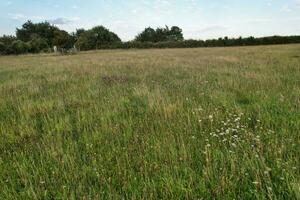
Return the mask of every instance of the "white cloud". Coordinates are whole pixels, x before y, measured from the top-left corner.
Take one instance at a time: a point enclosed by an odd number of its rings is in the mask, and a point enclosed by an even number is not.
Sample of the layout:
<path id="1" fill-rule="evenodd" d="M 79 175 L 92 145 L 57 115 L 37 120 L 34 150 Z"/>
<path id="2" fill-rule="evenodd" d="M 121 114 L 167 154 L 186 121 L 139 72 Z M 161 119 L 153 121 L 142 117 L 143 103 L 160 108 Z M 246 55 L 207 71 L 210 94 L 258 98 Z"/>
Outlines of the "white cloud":
<path id="1" fill-rule="evenodd" d="M 27 20 L 45 20 L 45 17 L 41 16 L 28 16 L 18 13 L 10 13 L 8 14 L 11 19 L 18 20 L 22 20 L 20 21 Z"/>
<path id="2" fill-rule="evenodd" d="M 66 25 L 71 25 L 69 24 L 75 25 L 80 22 L 80 17 L 59 17 L 54 19 L 50 19 L 44 16 L 30 16 L 18 13 L 10 13 L 8 14 L 10 18 L 11 19 L 19 21 L 24 21 L 28 20 L 37 21 L 47 21 L 52 24 L 55 25 L 59 26 Z"/>
<path id="3" fill-rule="evenodd" d="M 70 18 L 59 18 L 47 20 L 49 23 L 56 25 L 63 25 L 73 23 L 80 20 L 80 18 L 78 17 L 74 17 Z"/>
<path id="4" fill-rule="evenodd" d="M 293 10 L 291 8 L 285 5 L 286 6 L 282 6 L 280 10 L 282 12 L 290 12 Z"/>

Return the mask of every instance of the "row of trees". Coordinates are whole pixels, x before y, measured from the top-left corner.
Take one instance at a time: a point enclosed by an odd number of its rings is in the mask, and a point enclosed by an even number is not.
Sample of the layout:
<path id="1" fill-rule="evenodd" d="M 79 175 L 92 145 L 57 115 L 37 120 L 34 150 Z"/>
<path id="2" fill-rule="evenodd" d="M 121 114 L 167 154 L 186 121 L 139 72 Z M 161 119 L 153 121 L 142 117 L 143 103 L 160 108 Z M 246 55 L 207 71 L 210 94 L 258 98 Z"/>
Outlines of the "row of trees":
<path id="1" fill-rule="evenodd" d="M 272 37 L 253 38 L 255 37 L 237 38 L 230 38 L 226 37 L 217 39 L 203 40 L 189 40 L 175 41 L 155 42 L 157 43 L 149 42 L 141 42 L 135 41 L 119 43 L 114 44 L 110 46 L 106 46 L 105 48 L 110 49 L 125 49 L 136 48 L 140 49 L 155 48 L 187 48 L 210 47 L 220 47 L 241 46 L 264 45 L 287 44 L 300 43 L 300 36 L 270 36 Z"/>
<path id="2" fill-rule="evenodd" d="M 35 24 L 29 21 L 23 24 L 21 28 L 16 30 L 16 36 L 9 36 L 3 35 L 5 36 L 0 37 L 0 54 L 13 54 L 32 53 L 47 52 L 51 51 L 53 46 L 57 46 L 61 48 L 71 48 L 74 43 L 74 36 L 54 26 L 47 22 L 37 23 Z"/>
<path id="3" fill-rule="evenodd" d="M 184 39 L 182 32 L 182 31 L 183 30 L 176 26 L 171 27 L 171 29 L 167 26 L 164 28 L 157 28 L 156 30 L 150 27 L 147 28 L 141 33 L 136 36 L 135 41 L 142 42 L 151 42 L 155 43 L 159 42 L 176 41 L 183 41 Z"/>
<path id="4" fill-rule="evenodd" d="M 0 38 L 0 54 L 19 54 L 28 53 L 51 52 L 55 46 L 59 49 L 67 49 L 76 48 L 80 50 L 109 49 L 122 48 L 122 49 L 135 48 L 181 48 L 204 47 L 215 47 L 232 46 L 255 45 L 282 44 L 296 43 L 300 43 L 300 36 L 277 36 L 258 38 L 251 37 L 245 38 L 230 38 L 226 37 L 217 39 L 207 40 L 184 40 L 182 29 L 176 26 L 170 27 L 158 28 L 154 29 L 150 27 L 146 28 L 141 33 L 137 35 L 133 41 L 127 42 L 122 42 L 118 35 L 114 33 L 102 26 L 97 26 L 89 30 L 82 29 L 78 29 L 74 32 L 70 34 L 47 22 L 35 23 L 28 21 L 16 30 L 16 36 L 9 36 L 5 35 Z"/>

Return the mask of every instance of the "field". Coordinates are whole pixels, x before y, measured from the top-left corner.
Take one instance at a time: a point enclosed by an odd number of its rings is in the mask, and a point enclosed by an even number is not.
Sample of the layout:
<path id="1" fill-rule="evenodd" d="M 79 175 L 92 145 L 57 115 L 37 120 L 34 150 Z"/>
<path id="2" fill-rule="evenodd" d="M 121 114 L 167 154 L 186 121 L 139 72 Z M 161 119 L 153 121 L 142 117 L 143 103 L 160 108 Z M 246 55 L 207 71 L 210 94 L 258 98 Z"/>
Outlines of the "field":
<path id="1" fill-rule="evenodd" d="M 41 55 L 7 56 L 0 57 L 0 199 L 229 199 L 300 199 L 300 45 L 218 48 L 135 50 L 118 50 L 96 51 L 63 56 L 59 55 Z"/>

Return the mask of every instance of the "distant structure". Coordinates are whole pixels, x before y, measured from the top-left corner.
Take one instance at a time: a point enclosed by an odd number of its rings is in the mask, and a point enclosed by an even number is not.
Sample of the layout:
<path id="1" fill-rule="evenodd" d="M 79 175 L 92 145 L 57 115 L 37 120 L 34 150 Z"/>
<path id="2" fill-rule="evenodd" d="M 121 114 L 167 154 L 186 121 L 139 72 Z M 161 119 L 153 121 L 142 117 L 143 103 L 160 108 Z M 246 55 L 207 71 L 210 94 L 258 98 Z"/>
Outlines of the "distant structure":
<path id="1" fill-rule="evenodd" d="M 58 50 L 56 45 L 55 47 L 54 45 L 53 49 L 54 53 L 57 53 Z"/>

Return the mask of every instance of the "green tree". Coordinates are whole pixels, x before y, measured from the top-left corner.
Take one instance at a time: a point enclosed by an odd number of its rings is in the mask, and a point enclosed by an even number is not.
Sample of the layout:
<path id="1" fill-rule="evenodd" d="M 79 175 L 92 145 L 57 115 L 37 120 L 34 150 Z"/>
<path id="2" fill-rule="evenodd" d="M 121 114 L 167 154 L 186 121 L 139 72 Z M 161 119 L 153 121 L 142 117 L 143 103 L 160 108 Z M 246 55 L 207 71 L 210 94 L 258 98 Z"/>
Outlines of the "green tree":
<path id="1" fill-rule="evenodd" d="M 96 27 L 95 27 L 90 30 L 84 32 L 80 34 L 80 36 L 77 41 L 76 43 L 76 47 L 82 50 L 87 50 L 98 49 L 108 45 L 111 45 L 118 42 L 121 42 L 121 39 L 114 33 L 110 31 L 106 28 L 102 26 L 98 26 Z"/>
<path id="2" fill-rule="evenodd" d="M 21 54 L 28 53 L 28 52 L 30 48 L 28 44 L 20 40 L 18 40 L 14 41 L 11 45 L 11 50 L 13 54 L 18 54 L 16 55 Z"/>
<path id="3" fill-rule="evenodd" d="M 65 31 L 60 30 L 56 30 L 55 32 L 54 30 L 54 34 L 52 42 L 53 45 L 58 47 L 61 48 L 70 48 L 72 47 L 72 43 L 71 36 Z"/>
<path id="4" fill-rule="evenodd" d="M 52 41 L 54 37 L 54 32 L 60 30 L 56 27 L 51 25 L 49 22 L 33 23 L 30 21 L 28 21 L 22 25 L 22 28 L 16 30 L 17 39 L 25 42 L 29 42 L 33 37 L 34 35 L 38 35 L 39 37 L 44 38 L 47 42 L 49 46 L 53 46 L 52 43 Z"/>
<path id="5" fill-rule="evenodd" d="M 96 40 L 93 32 L 91 31 L 87 31 L 81 35 L 78 39 L 75 44 L 75 46 L 81 50 L 89 50 L 96 49 Z"/>
<path id="6" fill-rule="evenodd" d="M 0 42 L 1 42 L 7 46 L 12 44 L 13 40 L 14 41 L 18 39 L 14 36 L 6 35 L 2 35 L 4 36 L 0 37 Z"/>
<path id="7" fill-rule="evenodd" d="M 78 29 L 77 28 L 75 33 L 76 34 L 74 34 L 77 39 L 84 33 L 86 32 L 86 30 L 82 28 Z"/>
<path id="8" fill-rule="evenodd" d="M 156 40 L 156 32 L 153 28 L 149 27 L 147 28 L 145 28 L 145 30 L 136 36 L 135 41 L 144 42 L 155 42 Z"/>
<path id="9" fill-rule="evenodd" d="M 2 42 L 0 42 L 0 55 L 2 55 L 6 54 L 6 45 Z"/>
<path id="10" fill-rule="evenodd" d="M 176 41 L 181 41 L 185 38 L 183 38 L 182 29 L 176 26 L 171 27 L 171 29 L 167 26 L 163 28 L 157 28 L 154 30 L 153 28 L 149 27 L 147 28 L 142 32 L 136 36 L 135 41 L 144 42 L 153 42 L 157 43 L 157 42 Z"/>
<path id="11" fill-rule="evenodd" d="M 101 46 L 112 44 L 117 42 L 121 42 L 121 39 L 114 33 L 110 31 L 106 28 L 102 26 L 96 26 L 91 30 L 93 33 L 96 40 L 96 48 L 101 48 Z"/>
<path id="12" fill-rule="evenodd" d="M 37 35 L 37 36 L 32 38 L 28 43 L 30 47 L 29 52 L 34 53 L 38 53 L 42 51 L 45 51 L 49 49 L 49 46 L 46 40 L 47 39 L 42 38 Z"/>
<path id="13" fill-rule="evenodd" d="M 182 31 L 182 29 L 178 28 L 180 27 L 175 26 L 171 27 L 171 28 L 168 33 L 168 41 L 183 41 L 184 39 Z"/>

